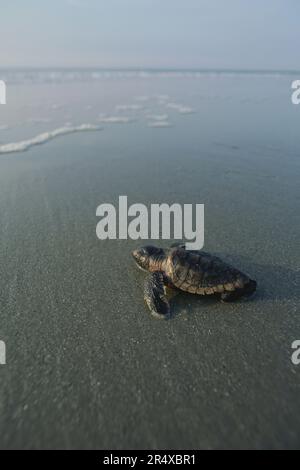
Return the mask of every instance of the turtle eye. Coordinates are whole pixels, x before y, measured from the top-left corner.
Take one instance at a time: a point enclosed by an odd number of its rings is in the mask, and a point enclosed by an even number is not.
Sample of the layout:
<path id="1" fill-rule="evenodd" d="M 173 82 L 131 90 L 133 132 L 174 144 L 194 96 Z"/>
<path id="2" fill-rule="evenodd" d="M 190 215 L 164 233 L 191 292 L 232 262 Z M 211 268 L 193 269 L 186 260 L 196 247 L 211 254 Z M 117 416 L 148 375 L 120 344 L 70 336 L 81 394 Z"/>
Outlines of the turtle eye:
<path id="1" fill-rule="evenodd" d="M 139 252 L 140 256 L 146 257 L 150 255 L 151 255 L 151 247 L 144 246 L 139 249 Z"/>
<path id="2" fill-rule="evenodd" d="M 156 247 L 152 246 L 144 246 L 146 247 L 142 247 L 143 255 L 146 256 L 150 256 L 155 254 L 159 251 L 158 250 Z"/>

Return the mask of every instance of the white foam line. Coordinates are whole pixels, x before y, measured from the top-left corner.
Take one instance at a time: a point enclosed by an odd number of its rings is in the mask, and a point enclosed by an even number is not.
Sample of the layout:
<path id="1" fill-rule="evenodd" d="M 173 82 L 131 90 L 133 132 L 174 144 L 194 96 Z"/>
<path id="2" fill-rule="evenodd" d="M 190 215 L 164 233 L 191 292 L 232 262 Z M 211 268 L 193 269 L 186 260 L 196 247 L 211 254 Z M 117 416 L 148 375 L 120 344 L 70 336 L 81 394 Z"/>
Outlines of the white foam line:
<path id="1" fill-rule="evenodd" d="M 142 95 L 141 96 L 137 96 L 136 95 L 135 100 L 141 102 L 146 102 L 150 100 L 150 96 L 146 95 Z"/>
<path id="2" fill-rule="evenodd" d="M 137 104 L 129 104 L 127 105 L 118 105 L 114 108 L 118 111 L 136 111 L 143 110 L 144 108 L 144 106 Z"/>
<path id="3" fill-rule="evenodd" d="M 160 95 L 155 95 L 155 99 L 156 98 L 160 101 L 168 101 L 170 98 L 170 96 L 166 94 L 158 94 Z"/>
<path id="4" fill-rule="evenodd" d="M 23 152 L 29 149 L 34 146 L 43 144 L 57 137 L 78 132 L 91 131 L 98 131 L 102 129 L 98 126 L 90 124 L 82 124 L 82 125 L 71 127 L 65 127 L 59 128 L 49 132 L 42 133 L 31 139 L 26 140 L 14 143 L 10 143 L 2 145 L 0 145 L 0 154 L 3 154 L 19 152 Z"/>
<path id="5" fill-rule="evenodd" d="M 177 111 L 182 114 L 190 114 L 195 112 L 192 108 L 176 103 L 171 102 L 166 104 L 167 108 L 173 109 Z"/>
<path id="6" fill-rule="evenodd" d="M 7 130 L 9 129 L 9 126 L 7 125 L 0 125 L 0 131 Z"/>
<path id="7" fill-rule="evenodd" d="M 149 119 L 153 121 L 168 121 L 169 116 L 167 115 L 169 114 L 154 114 L 152 115 L 146 115 L 147 119 Z"/>
<path id="8" fill-rule="evenodd" d="M 148 127 L 155 128 L 165 128 L 172 127 L 171 123 L 167 121 L 153 121 L 155 122 L 150 122 L 148 123 Z"/>
<path id="9" fill-rule="evenodd" d="M 97 120 L 97 121 L 102 123 L 119 124 L 124 124 L 133 122 L 133 119 L 123 116 L 99 116 Z"/>
<path id="10" fill-rule="evenodd" d="M 179 110 L 179 113 L 184 114 L 191 114 L 195 113 L 195 110 L 189 107 L 182 106 Z"/>

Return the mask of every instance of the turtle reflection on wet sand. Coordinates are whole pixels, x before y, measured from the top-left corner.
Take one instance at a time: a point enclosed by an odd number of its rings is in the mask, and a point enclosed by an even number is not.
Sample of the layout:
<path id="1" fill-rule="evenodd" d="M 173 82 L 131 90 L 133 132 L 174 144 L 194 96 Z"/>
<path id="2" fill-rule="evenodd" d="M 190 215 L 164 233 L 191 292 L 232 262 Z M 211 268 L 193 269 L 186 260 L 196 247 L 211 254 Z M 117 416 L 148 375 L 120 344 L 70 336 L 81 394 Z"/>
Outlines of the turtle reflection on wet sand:
<path id="1" fill-rule="evenodd" d="M 144 291 L 144 298 L 152 314 L 160 318 L 166 318 L 170 316 L 170 305 L 166 293 L 166 288 L 169 288 L 199 295 L 215 295 L 219 297 L 222 302 L 231 302 L 243 297 L 252 295 L 256 289 L 256 282 L 240 271 L 226 263 L 219 258 L 203 251 L 189 250 L 185 250 L 185 245 L 180 245 L 165 249 L 159 248 L 152 246 L 147 246 L 134 250 L 132 254 L 138 266 L 142 269 L 150 273 L 145 282 Z"/>

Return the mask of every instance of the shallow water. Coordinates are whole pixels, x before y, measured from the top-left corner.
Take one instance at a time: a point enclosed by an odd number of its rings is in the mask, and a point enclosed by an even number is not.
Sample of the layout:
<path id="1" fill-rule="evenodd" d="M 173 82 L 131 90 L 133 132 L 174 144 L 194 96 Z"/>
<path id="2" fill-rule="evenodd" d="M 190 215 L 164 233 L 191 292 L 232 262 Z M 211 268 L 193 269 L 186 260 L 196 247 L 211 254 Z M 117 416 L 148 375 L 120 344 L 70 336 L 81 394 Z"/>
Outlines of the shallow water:
<path id="1" fill-rule="evenodd" d="M 44 448 L 228 448 L 297 447 L 299 443 L 300 368 L 291 363 L 291 343 L 300 336 L 299 303 L 299 251 L 297 247 L 299 228 L 299 143 L 300 107 L 292 106 L 290 86 L 294 76 L 238 75 L 111 77 L 94 81 L 8 84 L 9 104 L 0 108 L 0 125 L 8 125 L 10 129 L 0 131 L 0 145 L 27 139 L 70 123 L 75 126 L 83 123 L 96 124 L 98 116 L 128 116 L 132 122 L 116 123 L 101 122 L 104 131 L 63 136 L 23 153 L 0 156 L 0 300 L 1 314 L 0 337 L 7 345 L 7 366 L 1 366 L 0 417 L 1 447 Z M 133 264 L 129 252 L 140 243 L 132 241 L 99 241 L 96 237 L 96 207 L 103 202 L 117 203 L 119 195 L 127 195 L 130 203 L 205 203 L 205 249 L 216 253 L 257 279 L 259 287 L 256 297 L 247 302 L 225 305 L 209 299 L 179 294 L 173 300 L 174 319 L 161 323 L 150 316 L 143 302 L 142 288 L 144 276 Z M 148 127 L 154 115 L 165 115 L 170 127 Z M 195 112 L 183 114 L 167 103 L 176 103 Z"/>

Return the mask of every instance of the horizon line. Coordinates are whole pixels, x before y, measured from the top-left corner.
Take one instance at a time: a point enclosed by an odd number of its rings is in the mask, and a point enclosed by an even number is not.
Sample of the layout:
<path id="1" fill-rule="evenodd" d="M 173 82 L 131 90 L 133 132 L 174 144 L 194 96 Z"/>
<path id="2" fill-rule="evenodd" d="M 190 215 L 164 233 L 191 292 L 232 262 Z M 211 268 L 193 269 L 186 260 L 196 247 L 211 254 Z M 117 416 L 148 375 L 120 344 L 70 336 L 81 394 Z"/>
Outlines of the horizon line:
<path id="1" fill-rule="evenodd" d="M 286 68 L 277 68 L 279 69 L 272 68 L 268 69 L 258 68 L 242 68 L 196 67 L 154 67 L 144 66 L 146 67 L 138 66 L 111 66 L 107 67 L 103 66 L 78 66 L 74 65 L 68 66 L 53 65 L 41 66 L 34 65 L 30 66 L 0 66 L 0 70 L 30 71 L 57 70 L 67 71 L 70 70 L 78 70 L 87 71 L 91 70 L 108 71 L 119 71 L 144 72 L 142 71 L 151 72 L 199 72 L 206 73 L 204 72 L 237 73 L 300 73 L 300 69 Z"/>

